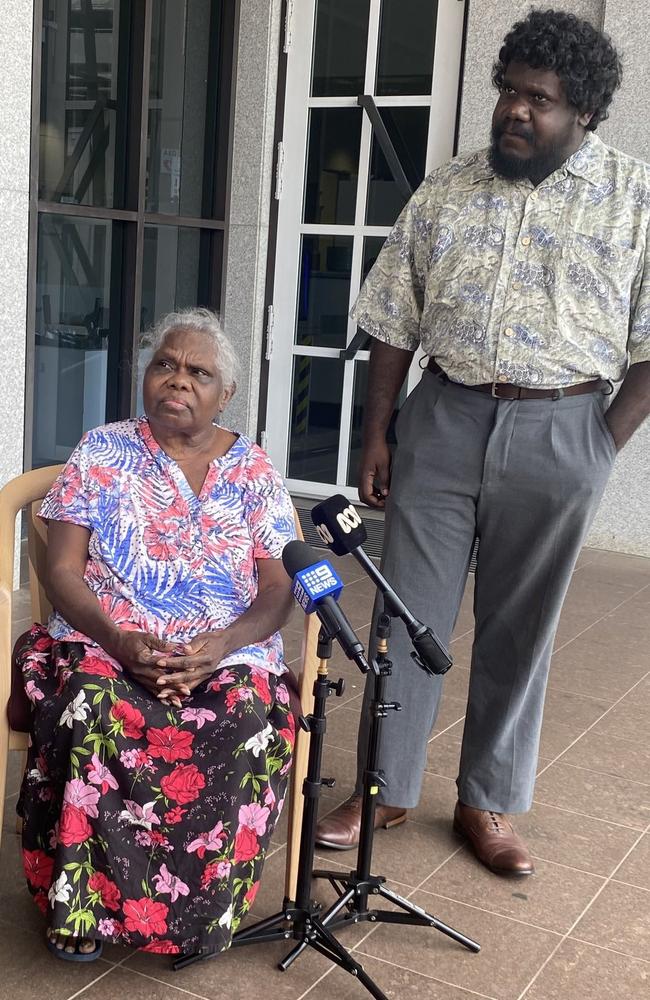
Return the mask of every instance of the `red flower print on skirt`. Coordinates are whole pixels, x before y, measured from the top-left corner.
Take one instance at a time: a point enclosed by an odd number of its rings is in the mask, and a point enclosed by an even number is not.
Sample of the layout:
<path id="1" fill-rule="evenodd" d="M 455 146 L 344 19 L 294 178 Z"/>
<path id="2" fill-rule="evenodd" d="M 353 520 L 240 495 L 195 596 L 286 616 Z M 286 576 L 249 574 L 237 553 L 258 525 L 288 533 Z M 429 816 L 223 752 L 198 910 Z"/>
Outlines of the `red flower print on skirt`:
<path id="1" fill-rule="evenodd" d="M 59 841 L 66 847 L 82 843 L 92 835 L 92 828 L 84 811 L 77 806 L 64 802 L 62 807 L 58 837 Z"/>
<path id="2" fill-rule="evenodd" d="M 125 916 L 124 925 L 128 931 L 139 933 L 146 937 L 165 934 L 167 930 L 166 918 L 168 913 L 168 906 L 160 902 L 155 901 L 145 896 L 138 900 L 132 899 L 124 901 L 123 911 Z"/>
<path id="3" fill-rule="evenodd" d="M 46 855 L 44 851 L 40 850 L 23 850 L 23 865 L 26 877 L 31 886 L 38 888 L 49 889 L 52 879 L 52 874 L 54 862 L 53 858 Z"/>
<path id="4" fill-rule="evenodd" d="M 168 763 L 172 763 L 178 760 L 192 758 L 192 744 L 194 740 L 194 733 L 187 731 L 183 731 L 171 725 L 162 729 L 149 728 L 146 733 L 146 737 L 149 743 L 147 751 L 152 758 L 161 758 Z"/>
<path id="5" fill-rule="evenodd" d="M 259 852 L 259 843 L 255 831 L 243 826 L 237 833 L 235 838 L 234 853 L 234 859 L 236 863 L 249 861 L 256 857 Z"/>
<path id="6" fill-rule="evenodd" d="M 118 673 L 110 661 L 98 656 L 87 655 L 80 664 L 79 668 L 82 672 L 114 679 L 118 677 Z"/>
<path id="7" fill-rule="evenodd" d="M 100 895 L 102 905 L 107 909 L 113 911 L 119 910 L 120 906 L 121 895 L 117 885 L 104 874 L 100 872 L 94 872 L 88 879 L 88 888 L 92 891 Z"/>
<path id="8" fill-rule="evenodd" d="M 144 728 L 146 724 L 144 717 L 140 711 L 132 706 L 127 701 L 121 700 L 111 707 L 110 716 L 115 722 L 122 723 L 124 736 L 131 739 L 139 739 L 142 737 Z"/>
<path id="9" fill-rule="evenodd" d="M 171 774 L 162 778 L 160 787 L 164 795 L 169 799 L 183 805 L 195 800 L 205 786 L 205 777 L 194 764 L 190 765 L 178 765 Z"/>

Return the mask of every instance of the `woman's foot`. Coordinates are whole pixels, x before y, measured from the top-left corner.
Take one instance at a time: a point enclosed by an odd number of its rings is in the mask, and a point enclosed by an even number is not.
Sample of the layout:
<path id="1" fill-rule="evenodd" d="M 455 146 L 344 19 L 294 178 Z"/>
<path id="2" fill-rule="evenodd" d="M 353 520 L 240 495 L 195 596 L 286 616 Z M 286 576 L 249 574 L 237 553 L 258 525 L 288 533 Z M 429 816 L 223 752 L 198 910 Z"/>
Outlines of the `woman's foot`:
<path id="1" fill-rule="evenodd" d="M 48 928 L 46 933 L 48 948 L 55 953 L 61 952 L 57 957 L 73 960 L 88 960 L 99 957 L 101 950 L 101 943 L 91 939 L 64 934 Z"/>

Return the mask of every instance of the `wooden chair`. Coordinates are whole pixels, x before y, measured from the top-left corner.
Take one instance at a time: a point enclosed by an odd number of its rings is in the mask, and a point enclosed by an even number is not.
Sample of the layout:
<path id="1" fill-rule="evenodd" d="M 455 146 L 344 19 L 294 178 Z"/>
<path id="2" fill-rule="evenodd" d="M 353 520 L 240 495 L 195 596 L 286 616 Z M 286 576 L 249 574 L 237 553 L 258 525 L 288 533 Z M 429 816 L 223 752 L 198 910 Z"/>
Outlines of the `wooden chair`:
<path id="1" fill-rule="evenodd" d="M 0 641 L 0 838 L 4 807 L 9 750 L 27 751 L 29 734 L 10 730 L 5 708 L 9 699 L 11 683 L 11 639 L 15 525 L 18 514 L 26 507 L 28 530 L 28 549 L 31 614 L 34 621 L 46 623 L 51 610 L 44 588 L 47 541 L 47 526 L 37 515 L 40 504 L 63 466 L 59 465 L 31 471 L 11 480 L 0 492 Z M 285 892 L 289 899 L 295 899 L 303 803 L 302 786 L 307 770 L 309 736 L 298 726 L 288 801 L 288 832 Z M 319 623 L 316 615 L 305 616 L 299 684 L 302 714 L 307 714 L 313 710 L 313 687 L 318 667 L 317 646 Z M 294 512 L 298 537 L 303 538 L 298 517 Z"/>

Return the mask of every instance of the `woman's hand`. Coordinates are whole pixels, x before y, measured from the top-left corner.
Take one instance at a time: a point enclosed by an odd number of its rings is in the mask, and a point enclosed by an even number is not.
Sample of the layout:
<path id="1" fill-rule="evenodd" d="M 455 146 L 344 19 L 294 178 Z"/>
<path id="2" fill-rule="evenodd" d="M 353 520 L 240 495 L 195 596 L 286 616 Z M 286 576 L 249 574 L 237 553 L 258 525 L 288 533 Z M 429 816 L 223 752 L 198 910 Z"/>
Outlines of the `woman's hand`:
<path id="1" fill-rule="evenodd" d="M 184 653 L 170 657 L 163 657 L 158 660 L 157 669 L 163 668 L 164 674 L 158 674 L 157 685 L 157 695 L 163 700 L 172 700 L 173 695 L 187 697 L 200 684 L 212 675 L 224 657 L 229 651 L 226 647 L 225 631 L 220 631 L 200 633 L 182 647 Z"/>
<path id="2" fill-rule="evenodd" d="M 107 652 L 116 659 L 139 684 L 156 697 L 160 697 L 160 688 L 157 682 L 162 672 L 158 662 L 178 650 L 178 646 L 160 639 L 153 635 L 142 631 L 117 630 L 114 641 L 110 643 Z"/>

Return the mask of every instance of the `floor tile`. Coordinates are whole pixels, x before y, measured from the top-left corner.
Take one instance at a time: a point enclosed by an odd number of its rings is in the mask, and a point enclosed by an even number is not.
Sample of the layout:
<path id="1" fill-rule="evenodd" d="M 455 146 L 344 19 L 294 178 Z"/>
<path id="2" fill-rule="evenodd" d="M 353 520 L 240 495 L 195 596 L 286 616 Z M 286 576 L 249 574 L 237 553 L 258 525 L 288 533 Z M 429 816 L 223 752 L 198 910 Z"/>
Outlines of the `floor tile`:
<path id="1" fill-rule="evenodd" d="M 641 743 L 637 743 L 611 736 L 606 736 L 596 731 L 590 731 L 584 735 L 569 749 L 561 756 L 561 763 L 569 764 L 648 785 L 650 785 L 650 745 L 645 746 Z"/>
<path id="2" fill-rule="evenodd" d="M 625 700 L 618 703 L 601 719 L 594 725 L 594 732 L 641 743 L 646 746 L 648 738 L 648 717 L 646 706 L 636 706 L 634 693 L 630 693 Z"/>
<path id="3" fill-rule="evenodd" d="M 515 879 L 496 876 L 479 863 L 470 851 L 465 848 L 443 866 L 419 888 L 424 890 L 550 930 L 562 933 L 566 933 L 605 881 L 601 877 L 573 870 L 544 861 L 535 860 L 536 871 L 535 875 Z"/>
<path id="4" fill-rule="evenodd" d="M 557 808 L 535 801 L 529 813 L 515 817 L 516 827 L 535 856 L 569 867 L 604 876 L 610 876 L 638 838 L 638 831 Z"/>
<path id="5" fill-rule="evenodd" d="M 470 1000 L 478 1000 L 475 994 L 402 968 L 392 963 L 360 955 L 355 951 L 354 955 L 364 969 L 390 1000 Z M 348 974 L 334 968 L 319 984 L 310 991 L 306 1000 L 363 1000 L 369 996 L 361 984 Z"/>
<path id="6" fill-rule="evenodd" d="M 555 762 L 536 780 L 535 801 L 558 806 L 579 813 L 638 829 L 644 829 L 650 821 L 650 786 L 640 784 Z"/>
<path id="7" fill-rule="evenodd" d="M 615 873 L 617 880 L 650 890 L 650 834 L 646 833 Z"/>
<path id="8" fill-rule="evenodd" d="M 590 639 L 590 631 L 567 644 L 553 656 L 549 678 L 549 687 L 600 698 L 611 703 L 626 694 L 648 671 L 648 658 L 647 645 L 643 653 L 634 649 L 626 654 L 621 650 L 615 650 L 613 644 L 608 648 Z M 617 664 L 614 669 L 612 660 Z"/>
<path id="9" fill-rule="evenodd" d="M 0 921 L 0 968 L 2 972 L 1 996 L 14 1000 L 31 1000 L 45 996 L 50 1000 L 65 1000 L 110 970 L 112 966 L 100 960 L 89 963 L 73 963 L 57 959 L 46 950 L 43 934 L 30 933 L 16 923 Z"/>
<path id="10" fill-rule="evenodd" d="M 386 959 L 418 973 L 431 976 L 450 984 L 504 1000 L 516 1000 L 521 991 L 561 939 L 554 933 L 529 926 L 510 919 L 423 892 L 413 894 L 414 903 L 433 913 L 442 921 L 482 944 L 482 951 L 475 955 L 435 929 L 380 925 L 357 950 L 365 954 Z"/>
<path id="11" fill-rule="evenodd" d="M 353 707 L 340 706 L 328 713 L 326 731 L 324 735 L 324 742 L 326 746 L 335 747 L 356 753 L 360 715 L 360 700 L 355 700 Z"/>
<path id="12" fill-rule="evenodd" d="M 192 1000 L 198 994 L 192 994 L 180 988 L 155 981 L 151 978 L 120 968 L 114 968 L 105 976 L 85 990 L 78 1000 L 115 1000 L 119 997 L 123 997 L 129 1000 Z"/>
<path id="13" fill-rule="evenodd" d="M 567 691 L 548 688 L 544 709 L 544 721 L 581 727 L 585 729 L 597 721 L 612 705 L 612 701 L 599 699 L 585 695 L 579 695 Z"/>
<path id="14" fill-rule="evenodd" d="M 256 1000 L 263 997 L 271 997 L 275 1000 L 297 1000 L 329 967 L 329 961 L 310 949 L 299 957 L 285 974 L 277 969 L 277 963 L 289 952 L 292 942 L 253 944 L 244 947 L 234 948 L 214 958 L 174 972 L 169 957 L 137 953 L 120 968 L 136 971 L 167 984 L 211 1000 Z M 178 993 L 178 1000 L 187 1000 L 183 993 Z"/>
<path id="15" fill-rule="evenodd" d="M 650 890 L 629 886 L 613 881 L 609 882 L 571 933 L 571 937 L 605 948 L 624 953 L 632 957 L 642 959 L 650 963 Z"/>
<path id="16" fill-rule="evenodd" d="M 627 1000 L 647 1000 L 650 983 L 650 967 L 645 963 L 567 939 L 548 963 L 524 996 L 523 1000 L 614 1000 L 620 998 Z"/>

